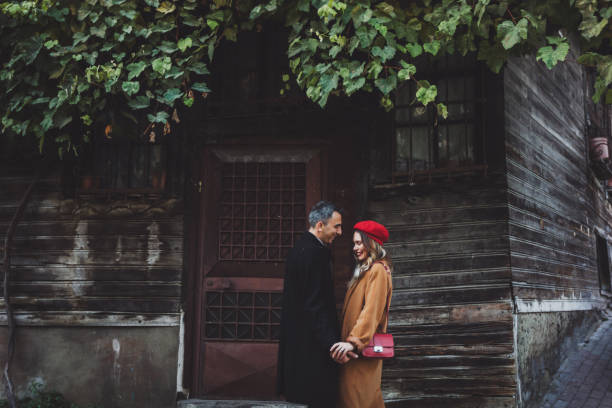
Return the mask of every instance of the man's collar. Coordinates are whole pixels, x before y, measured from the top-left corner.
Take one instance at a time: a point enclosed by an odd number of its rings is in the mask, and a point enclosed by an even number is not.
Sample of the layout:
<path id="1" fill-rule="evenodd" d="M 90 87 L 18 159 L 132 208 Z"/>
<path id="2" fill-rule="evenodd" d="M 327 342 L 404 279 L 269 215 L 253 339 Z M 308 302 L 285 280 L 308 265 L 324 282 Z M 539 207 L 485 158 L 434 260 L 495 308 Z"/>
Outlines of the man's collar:
<path id="1" fill-rule="evenodd" d="M 327 248 L 328 246 L 314 234 L 310 231 L 308 230 L 307 232 L 315 238 L 322 245 Z"/>

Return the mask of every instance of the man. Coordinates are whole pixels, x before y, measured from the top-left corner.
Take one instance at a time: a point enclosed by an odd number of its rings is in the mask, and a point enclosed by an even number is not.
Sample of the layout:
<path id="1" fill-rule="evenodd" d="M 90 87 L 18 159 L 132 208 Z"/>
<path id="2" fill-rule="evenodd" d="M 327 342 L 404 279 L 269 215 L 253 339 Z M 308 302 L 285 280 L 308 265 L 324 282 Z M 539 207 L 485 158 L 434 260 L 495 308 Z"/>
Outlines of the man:
<path id="1" fill-rule="evenodd" d="M 287 401 L 306 404 L 311 408 L 320 408 L 335 407 L 337 390 L 337 365 L 330 356 L 330 348 L 340 337 L 339 325 L 337 319 L 333 289 L 330 246 L 334 239 L 342 234 L 342 218 L 340 212 L 332 203 L 321 201 L 313 206 L 308 217 L 310 228 L 299 239 L 288 255 L 286 262 L 277 378 L 279 394 L 283 394 Z"/>

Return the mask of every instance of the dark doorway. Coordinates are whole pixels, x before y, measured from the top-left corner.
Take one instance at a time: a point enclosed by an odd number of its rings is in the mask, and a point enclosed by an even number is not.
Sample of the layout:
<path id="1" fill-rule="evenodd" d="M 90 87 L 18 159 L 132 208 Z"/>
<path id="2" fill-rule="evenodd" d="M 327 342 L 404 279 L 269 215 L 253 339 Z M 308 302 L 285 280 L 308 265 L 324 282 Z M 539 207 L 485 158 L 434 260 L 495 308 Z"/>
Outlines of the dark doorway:
<path id="1" fill-rule="evenodd" d="M 608 247 L 607 241 L 603 237 L 596 233 L 597 258 L 599 277 L 600 289 L 610 293 L 611 285 L 609 264 Z"/>
<path id="2" fill-rule="evenodd" d="M 203 204 L 200 209 L 199 256 L 201 266 L 196 281 L 199 285 L 196 303 L 194 356 L 196 364 L 194 375 L 195 394 L 216 397 L 274 399 L 280 313 L 285 258 L 294 241 L 306 228 L 308 209 L 321 198 L 321 175 L 322 165 L 320 148 L 235 145 L 208 147 L 202 156 Z"/>

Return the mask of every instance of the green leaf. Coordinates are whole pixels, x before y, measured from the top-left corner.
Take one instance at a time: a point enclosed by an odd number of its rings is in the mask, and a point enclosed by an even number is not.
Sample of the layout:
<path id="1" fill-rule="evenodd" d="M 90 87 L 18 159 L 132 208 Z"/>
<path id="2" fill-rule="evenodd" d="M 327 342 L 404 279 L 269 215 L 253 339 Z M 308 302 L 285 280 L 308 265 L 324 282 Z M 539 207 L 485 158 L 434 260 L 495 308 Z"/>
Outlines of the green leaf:
<path id="1" fill-rule="evenodd" d="M 194 99 L 195 98 L 186 96 L 183 98 L 183 102 L 185 106 L 190 107 L 192 106 L 194 102 Z"/>
<path id="2" fill-rule="evenodd" d="M 161 13 L 163 14 L 167 14 L 171 13 L 175 11 L 176 7 L 172 2 L 168 1 L 162 1 L 160 5 L 156 10 Z"/>
<path id="3" fill-rule="evenodd" d="M 381 64 L 376 60 L 372 60 L 368 65 L 368 73 L 370 78 L 378 78 L 379 75 L 383 68 Z"/>
<path id="4" fill-rule="evenodd" d="M 475 6 L 474 10 L 474 14 L 478 17 L 477 22 L 477 27 L 479 27 L 482 19 L 486 10 L 487 5 L 489 4 L 490 0 L 478 0 L 478 2 Z"/>
<path id="5" fill-rule="evenodd" d="M 140 85 L 139 82 L 135 81 L 126 81 L 122 83 L 122 90 L 129 96 L 136 94 L 140 89 Z"/>
<path id="6" fill-rule="evenodd" d="M 344 81 L 344 85 L 346 94 L 350 96 L 352 94 L 363 87 L 365 84 L 366 80 L 364 77 L 360 77 L 355 80 L 352 80 Z"/>
<path id="7" fill-rule="evenodd" d="M 163 97 L 163 101 L 167 104 L 171 106 L 173 105 L 175 100 L 183 96 L 183 92 L 182 92 L 177 88 L 170 88 L 164 93 Z"/>
<path id="8" fill-rule="evenodd" d="M 376 46 L 372 48 L 372 55 L 381 58 L 381 59 L 383 63 L 390 59 L 394 57 L 396 51 L 395 48 L 389 46 L 385 46 L 385 47 L 381 49 L 380 47 Z"/>
<path id="9" fill-rule="evenodd" d="M 593 52 L 587 52 L 579 57 L 577 60 L 578 63 L 586 65 L 595 66 L 600 63 L 603 59 L 603 55 Z"/>
<path id="10" fill-rule="evenodd" d="M 436 106 L 438 115 L 442 116 L 445 120 L 446 118 L 447 120 L 448 114 L 447 106 L 446 105 L 442 103 L 438 103 Z"/>
<path id="11" fill-rule="evenodd" d="M 191 85 L 191 89 L 195 90 L 195 91 L 208 93 L 210 90 L 204 82 L 196 82 L 198 83 L 194 83 Z"/>
<path id="12" fill-rule="evenodd" d="M 206 64 L 202 62 L 196 62 L 186 67 L 186 69 L 200 75 L 210 74 Z"/>
<path id="13" fill-rule="evenodd" d="M 605 103 L 609 105 L 612 105 L 612 89 L 608 89 L 605 96 Z"/>
<path id="14" fill-rule="evenodd" d="M 408 43 L 406 46 L 406 50 L 410 53 L 411 57 L 415 58 L 422 54 L 423 50 L 422 46 L 420 44 L 416 43 Z"/>
<path id="15" fill-rule="evenodd" d="M 398 78 L 401 80 L 406 80 L 411 78 L 416 72 L 416 66 L 411 64 L 406 63 L 403 61 L 401 61 L 401 65 L 404 67 L 398 73 Z"/>
<path id="16" fill-rule="evenodd" d="M 90 116 L 91 115 L 86 114 L 84 115 L 83 115 L 79 118 L 82 120 L 83 124 L 87 126 L 91 126 L 93 122 L 93 121 Z"/>
<path id="17" fill-rule="evenodd" d="M 183 52 L 185 52 L 186 49 L 191 47 L 193 43 L 192 44 L 192 40 L 190 37 L 186 37 L 188 38 L 180 39 L 177 44 L 177 45 L 179 49 Z"/>
<path id="18" fill-rule="evenodd" d="M 335 58 L 337 55 L 342 49 L 342 47 L 338 45 L 335 45 L 330 49 L 329 54 L 331 58 Z"/>
<path id="19" fill-rule="evenodd" d="M 119 14 L 125 17 L 129 20 L 134 20 L 138 14 L 135 10 L 120 9 Z"/>
<path id="20" fill-rule="evenodd" d="M 163 111 L 161 111 L 156 113 L 156 115 L 149 114 L 147 115 L 147 119 L 151 122 L 157 123 L 161 123 L 165 124 L 170 116 L 167 112 Z"/>
<path id="21" fill-rule="evenodd" d="M 162 75 L 171 69 L 172 65 L 170 57 L 166 56 L 164 57 L 158 58 L 153 60 L 152 62 L 152 66 L 154 71 L 157 72 Z"/>
<path id="22" fill-rule="evenodd" d="M 106 35 L 106 31 L 107 27 L 105 24 L 101 24 L 98 26 L 92 26 L 90 29 L 91 34 L 100 38 L 104 39 Z"/>
<path id="23" fill-rule="evenodd" d="M 527 39 L 528 29 L 528 21 L 526 18 L 522 18 L 516 25 L 511 21 L 507 20 L 501 23 L 497 26 L 497 30 L 498 38 L 501 38 L 501 42 L 503 47 L 507 50 L 511 48 L 522 40 Z"/>
<path id="24" fill-rule="evenodd" d="M 578 29 L 586 39 L 591 39 L 596 37 L 600 35 L 602 31 L 608 24 L 608 19 L 603 19 L 597 23 L 597 19 L 594 17 L 592 18 L 583 20 Z"/>
<path id="25" fill-rule="evenodd" d="M 361 25 L 356 31 L 356 35 L 359 40 L 361 47 L 365 48 L 369 47 L 372 42 L 377 34 L 376 30 L 365 25 Z"/>
<path id="26" fill-rule="evenodd" d="M 437 40 L 433 40 L 433 41 L 426 43 L 423 44 L 423 49 L 434 56 L 439 52 L 441 45 L 441 43 Z"/>
<path id="27" fill-rule="evenodd" d="M 396 88 L 397 84 L 397 77 L 391 69 L 386 77 L 376 79 L 374 82 L 377 88 L 385 95 L 387 95 Z"/>
<path id="28" fill-rule="evenodd" d="M 219 24 L 216 20 L 208 19 L 206 21 L 208 26 L 211 30 L 215 30 L 219 25 Z"/>
<path id="29" fill-rule="evenodd" d="M 157 47 L 158 49 L 167 54 L 171 54 L 177 51 L 178 49 L 177 44 L 173 42 L 167 41 L 162 41 Z"/>
<path id="30" fill-rule="evenodd" d="M 490 45 L 487 40 L 482 40 L 480 43 L 479 51 L 476 59 L 485 61 L 491 70 L 496 73 L 499 73 L 505 62 L 507 55 L 503 47 L 499 44 Z"/>
<path id="31" fill-rule="evenodd" d="M 143 72 L 147 65 L 145 61 L 140 61 L 140 62 L 128 64 L 126 68 L 128 71 L 128 80 L 131 80 L 140 76 L 141 73 Z"/>
<path id="32" fill-rule="evenodd" d="M 420 102 L 425 106 L 434 101 L 437 95 L 437 89 L 436 85 L 431 85 L 428 81 L 422 80 L 424 81 L 419 81 L 419 88 L 416 93 L 416 99 Z"/>
<path id="33" fill-rule="evenodd" d="M 59 44 L 57 40 L 49 40 L 44 43 L 44 47 L 47 49 L 50 49 L 54 47 L 54 46 Z"/>
<path id="34" fill-rule="evenodd" d="M 549 46 L 541 47 L 537 52 L 536 60 L 541 60 L 544 62 L 548 69 L 552 69 L 559 61 L 563 61 L 566 57 L 570 48 L 569 44 L 565 41 L 560 43 L 556 48 Z"/>
<path id="35" fill-rule="evenodd" d="M 150 98 L 147 98 L 149 97 L 142 95 L 140 95 L 128 101 L 128 105 L 133 109 L 135 110 L 148 108 L 150 105 Z"/>

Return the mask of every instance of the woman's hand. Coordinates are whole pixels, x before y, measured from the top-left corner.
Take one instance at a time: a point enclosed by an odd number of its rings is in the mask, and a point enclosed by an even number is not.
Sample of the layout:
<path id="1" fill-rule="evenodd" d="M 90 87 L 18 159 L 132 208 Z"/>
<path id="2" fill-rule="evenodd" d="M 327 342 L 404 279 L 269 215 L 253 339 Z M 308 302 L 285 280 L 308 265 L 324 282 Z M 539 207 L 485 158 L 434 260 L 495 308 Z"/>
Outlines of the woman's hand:
<path id="1" fill-rule="evenodd" d="M 342 362 L 343 363 L 347 361 L 347 353 L 351 352 L 355 349 L 352 343 L 346 342 L 338 342 L 333 345 L 330 350 L 330 354 L 333 359 L 338 362 Z"/>

